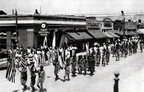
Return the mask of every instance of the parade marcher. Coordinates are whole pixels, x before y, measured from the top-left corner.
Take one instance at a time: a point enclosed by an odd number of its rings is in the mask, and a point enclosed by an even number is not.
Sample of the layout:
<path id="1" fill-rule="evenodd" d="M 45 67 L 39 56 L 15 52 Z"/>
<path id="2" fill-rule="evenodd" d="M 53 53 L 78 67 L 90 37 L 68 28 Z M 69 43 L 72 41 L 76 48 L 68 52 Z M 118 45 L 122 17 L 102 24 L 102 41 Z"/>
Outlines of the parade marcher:
<path id="1" fill-rule="evenodd" d="M 89 55 L 88 58 L 88 69 L 90 72 L 91 77 L 92 76 L 95 70 L 95 61 L 93 56 L 91 55 Z"/>
<path id="2" fill-rule="evenodd" d="M 102 55 L 102 66 L 105 66 L 106 62 L 106 46 L 104 42 L 103 46 Z"/>
<path id="3" fill-rule="evenodd" d="M 108 65 L 110 58 L 110 52 L 107 44 L 106 49 L 106 64 Z"/>
<path id="4" fill-rule="evenodd" d="M 84 55 L 83 65 L 84 75 L 86 75 L 87 74 L 88 62 L 86 55 Z"/>
<path id="5" fill-rule="evenodd" d="M 43 84 L 45 80 L 45 72 L 43 68 L 43 65 L 41 65 L 39 70 L 38 71 L 38 79 L 37 86 L 41 91 L 43 88 Z"/>
<path id="6" fill-rule="evenodd" d="M 72 69 L 71 67 L 72 71 L 72 75 L 73 77 L 76 76 L 76 56 L 73 56 L 71 61 Z"/>
<path id="7" fill-rule="evenodd" d="M 53 61 L 54 68 L 55 80 L 56 82 L 59 78 L 58 73 L 61 67 L 58 60 L 58 53 L 56 51 L 54 57 L 55 55 L 55 57 Z"/>
<path id="8" fill-rule="evenodd" d="M 100 65 L 101 55 L 100 49 L 98 45 L 96 56 L 97 58 L 97 66 L 99 66 Z"/>
<path id="9" fill-rule="evenodd" d="M 129 56 L 132 55 L 132 47 L 133 45 L 131 39 L 129 38 L 128 44 Z"/>
<path id="10" fill-rule="evenodd" d="M 83 66 L 83 58 L 81 54 L 78 58 L 78 73 L 81 74 L 82 74 Z"/>
<path id="11" fill-rule="evenodd" d="M 21 80 L 21 84 L 23 85 L 23 90 L 26 90 L 27 86 L 26 84 L 27 80 L 27 69 L 28 63 L 26 57 L 26 51 L 23 50 L 21 54 L 21 51 L 18 56 L 19 57 L 20 57 L 19 65 L 19 69 L 18 69 L 21 74 L 21 78 L 20 76 Z"/>
<path id="12" fill-rule="evenodd" d="M 119 61 L 120 59 L 120 41 L 117 41 L 115 45 L 116 51 L 116 61 Z"/>
<path id="13" fill-rule="evenodd" d="M 35 62 L 31 62 L 30 65 L 30 69 L 31 81 L 30 85 L 32 89 L 33 92 L 35 89 L 35 87 L 34 87 L 36 80 L 35 82 L 36 78 L 36 74 L 35 74 L 37 71 L 34 65 Z"/>
<path id="14" fill-rule="evenodd" d="M 142 53 L 143 51 L 143 42 L 141 38 L 139 42 L 140 50 Z"/>
<path id="15" fill-rule="evenodd" d="M 64 67 L 65 71 L 64 80 L 65 81 L 67 77 L 68 82 L 70 79 L 70 62 L 66 62 L 65 69 Z"/>

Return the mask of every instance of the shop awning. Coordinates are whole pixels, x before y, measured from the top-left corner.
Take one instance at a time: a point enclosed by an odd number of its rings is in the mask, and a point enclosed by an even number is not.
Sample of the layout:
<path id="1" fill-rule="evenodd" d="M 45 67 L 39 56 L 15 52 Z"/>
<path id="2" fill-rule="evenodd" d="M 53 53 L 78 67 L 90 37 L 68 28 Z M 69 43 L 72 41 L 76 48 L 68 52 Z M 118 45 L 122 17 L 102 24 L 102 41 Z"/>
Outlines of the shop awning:
<path id="1" fill-rule="evenodd" d="M 81 40 L 86 39 L 84 40 L 88 39 L 92 39 L 92 37 L 85 32 L 67 32 L 68 36 L 69 35 L 76 40 Z"/>
<path id="2" fill-rule="evenodd" d="M 79 40 L 83 39 L 81 36 L 74 32 L 67 32 L 67 34 L 71 36 L 73 38 L 77 40 Z"/>
<path id="3" fill-rule="evenodd" d="M 137 35 L 139 34 L 134 31 L 130 31 L 131 34 L 133 35 Z"/>
<path id="4" fill-rule="evenodd" d="M 88 34 L 85 32 L 77 32 L 78 36 L 79 35 L 84 39 L 92 39 L 92 37 Z"/>
<path id="5" fill-rule="evenodd" d="M 88 30 L 89 33 L 94 37 L 99 39 L 100 38 L 106 38 L 107 37 L 102 31 L 98 30 Z"/>
<path id="6" fill-rule="evenodd" d="M 109 38 L 114 38 L 114 36 L 113 36 L 107 32 L 102 32 Z"/>
<path id="7" fill-rule="evenodd" d="M 107 32 L 112 35 L 116 38 L 118 38 L 120 37 L 113 32 Z"/>
<path id="8" fill-rule="evenodd" d="M 140 29 L 136 31 L 138 34 L 144 34 L 144 29 Z"/>

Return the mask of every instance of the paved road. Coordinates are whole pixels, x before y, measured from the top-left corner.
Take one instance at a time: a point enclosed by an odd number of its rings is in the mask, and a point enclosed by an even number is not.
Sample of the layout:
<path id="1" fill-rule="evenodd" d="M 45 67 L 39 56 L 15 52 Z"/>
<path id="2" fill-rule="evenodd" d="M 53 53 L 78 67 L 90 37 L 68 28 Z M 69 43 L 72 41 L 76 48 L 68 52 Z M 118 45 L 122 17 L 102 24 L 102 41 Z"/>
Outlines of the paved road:
<path id="1" fill-rule="evenodd" d="M 52 65 L 45 67 L 46 75 L 46 80 L 44 84 L 44 88 L 43 92 L 113 92 L 114 76 L 114 72 L 116 71 L 120 71 L 119 92 L 144 92 L 144 53 L 142 53 L 138 52 L 138 53 L 131 56 L 128 56 L 128 58 L 123 58 L 119 61 L 115 61 L 115 60 L 116 59 L 111 57 L 111 60 L 108 66 L 104 67 L 100 66 L 101 67 L 96 67 L 96 71 L 93 76 L 87 75 L 86 76 L 82 75 L 77 75 L 75 78 L 71 77 L 71 80 L 69 81 L 64 82 L 60 80 L 56 81 L 54 80 L 53 67 L 54 69 L 53 65 Z M 6 80 L 5 77 L 5 70 L 1 71 L 0 72 L 0 92 L 21 92 L 22 87 L 20 84 L 20 76 L 19 72 L 17 72 L 16 77 L 16 83 L 12 83 Z M 64 72 L 64 70 L 60 71 L 60 78 L 63 78 Z M 30 80 L 29 78 L 27 83 L 28 87 L 30 83 L 29 80 Z M 30 92 L 31 89 L 29 89 L 24 92 Z M 35 91 L 38 92 L 38 91 L 39 90 Z"/>

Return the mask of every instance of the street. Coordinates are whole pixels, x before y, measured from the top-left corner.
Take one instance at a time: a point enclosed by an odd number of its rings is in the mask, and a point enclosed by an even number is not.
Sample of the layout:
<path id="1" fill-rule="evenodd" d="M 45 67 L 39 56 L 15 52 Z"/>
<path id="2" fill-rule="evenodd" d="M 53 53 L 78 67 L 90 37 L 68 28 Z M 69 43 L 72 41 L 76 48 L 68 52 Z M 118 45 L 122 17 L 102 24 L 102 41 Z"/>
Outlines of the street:
<path id="1" fill-rule="evenodd" d="M 60 80 L 56 81 L 54 79 L 55 77 L 53 71 L 54 68 L 52 64 L 48 66 L 44 67 L 44 68 L 46 72 L 46 80 L 45 80 L 43 92 L 113 92 L 114 78 L 115 78 L 114 73 L 115 71 L 119 71 L 120 74 L 119 79 L 120 77 L 119 86 L 119 92 L 144 92 L 144 57 L 144 53 L 140 53 L 139 49 L 138 52 L 138 53 L 131 55 L 133 56 L 129 56 L 126 58 L 121 58 L 120 61 L 115 61 L 115 58 L 113 57 L 110 58 L 110 64 L 105 67 L 102 66 L 96 67 L 95 72 L 93 76 L 80 74 L 82 75 L 77 74 L 77 76 L 75 77 L 70 77 L 70 81 L 66 81 L 64 82 Z M 22 92 L 22 86 L 20 83 L 20 74 L 17 70 L 16 77 L 16 82 L 14 83 L 9 82 L 5 77 L 6 70 L 2 70 L 4 71 L 0 71 L 0 92 Z M 27 84 L 29 88 L 24 92 L 29 92 L 31 91 L 30 84 L 30 77 L 28 73 L 28 80 Z M 64 70 L 61 70 L 59 73 L 60 78 L 63 79 L 64 74 Z M 36 85 L 34 86 L 38 89 L 36 86 Z M 38 90 L 35 91 L 38 92 Z"/>

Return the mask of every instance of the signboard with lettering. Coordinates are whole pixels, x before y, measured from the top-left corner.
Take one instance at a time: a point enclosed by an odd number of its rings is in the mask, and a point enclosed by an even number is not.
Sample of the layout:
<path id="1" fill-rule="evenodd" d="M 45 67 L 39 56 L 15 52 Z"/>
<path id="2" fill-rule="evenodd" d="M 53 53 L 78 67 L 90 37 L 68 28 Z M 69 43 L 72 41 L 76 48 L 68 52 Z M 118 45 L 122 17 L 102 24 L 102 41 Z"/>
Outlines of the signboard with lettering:
<path id="1" fill-rule="evenodd" d="M 39 36 L 47 36 L 49 33 L 47 26 L 47 25 L 44 21 L 41 25 L 41 28 L 39 32 L 37 32 L 41 35 Z"/>
<path id="2" fill-rule="evenodd" d="M 99 24 L 96 19 L 89 19 L 91 18 L 87 19 L 86 23 L 87 21 L 87 28 L 97 28 L 95 29 L 100 28 L 99 26 Z"/>
<path id="3" fill-rule="evenodd" d="M 125 23 L 125 29 L 137 29 L 137 24 L 134 22 L 129 22 Z"/>

